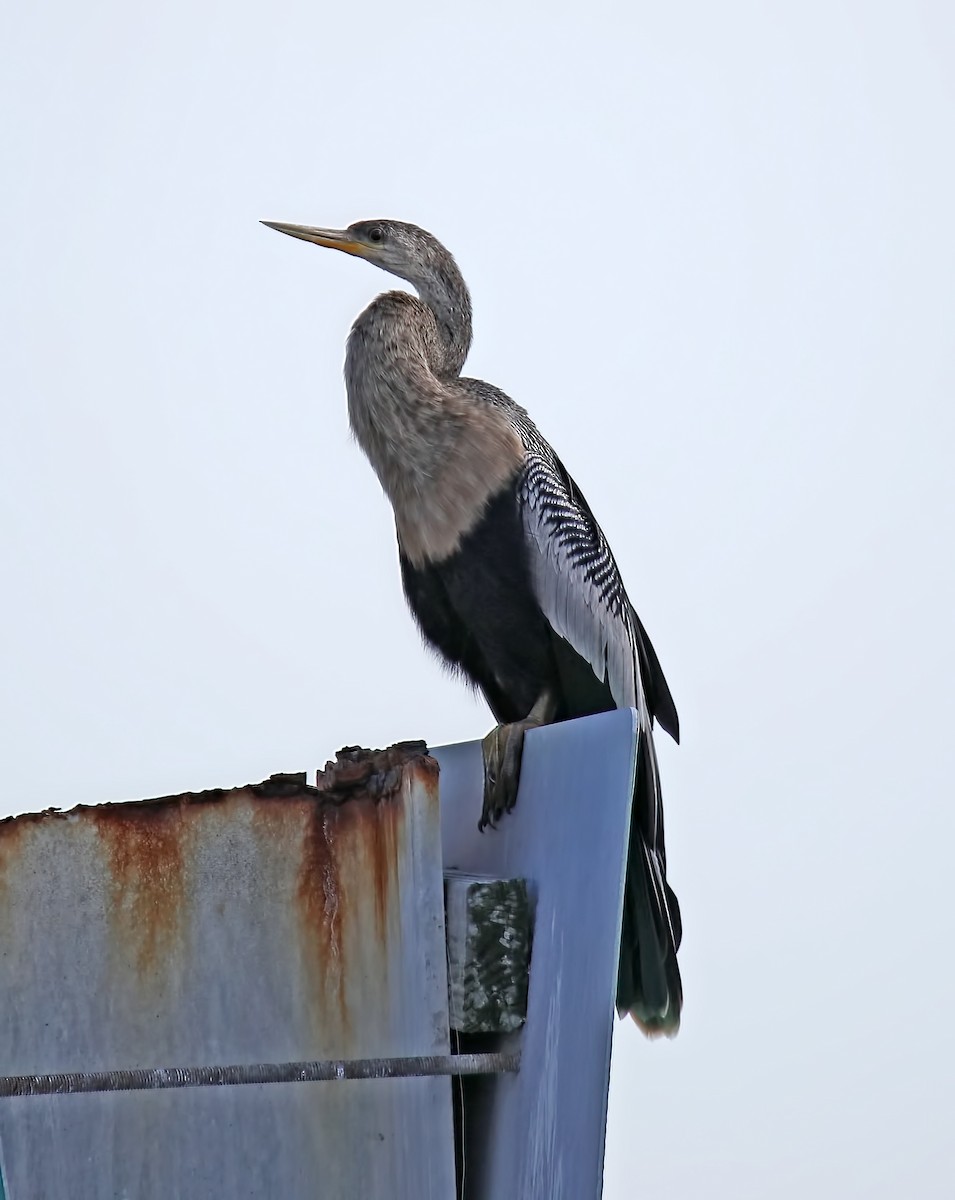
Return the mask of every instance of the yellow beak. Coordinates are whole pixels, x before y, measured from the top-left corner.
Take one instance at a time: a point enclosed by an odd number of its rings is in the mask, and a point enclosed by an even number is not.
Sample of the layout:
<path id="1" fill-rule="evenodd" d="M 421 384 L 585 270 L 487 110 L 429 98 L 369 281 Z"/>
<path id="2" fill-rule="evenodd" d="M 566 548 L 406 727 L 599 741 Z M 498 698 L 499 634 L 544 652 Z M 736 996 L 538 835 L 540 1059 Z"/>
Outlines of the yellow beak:
<path id="1" fill-rule="evenodd" d="M 293 224 L 261 221 L 262 224 L 281 233 L 322 246 L 342 251 L 349 254 L 361 257 L 368 257 L 368 248 L 364 244 L 353 239 L 346 230 L 337 230 Z"/>

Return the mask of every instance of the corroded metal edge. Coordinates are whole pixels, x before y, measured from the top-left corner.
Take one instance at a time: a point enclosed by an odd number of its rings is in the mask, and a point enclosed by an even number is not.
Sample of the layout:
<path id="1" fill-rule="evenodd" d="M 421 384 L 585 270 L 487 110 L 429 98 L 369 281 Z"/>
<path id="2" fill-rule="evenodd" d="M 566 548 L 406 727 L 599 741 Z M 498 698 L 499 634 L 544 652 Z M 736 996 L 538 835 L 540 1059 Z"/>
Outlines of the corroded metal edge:
<path id="1" fill-rule="evenodd" d="M 276 1083 L 293 1083 L 421 1077 L 486 1075 L 518 1072 L 520 1064 L 520 1053 L 475 1053 L 466 1054 L 347 1060 L 332 1060 L 211 1067 L 137 1069 L 40 1075 L 0 1076 L 0 1098 L 76 1094 Z"/>
<path id="2" fill-rule="evenodd" d="M 405 741 L 383 750 L 369 750 L 358 747 L 345 747 L 338 751 L 334 762 L 329 761 L 324 769 L 316 773 L 316 788 L 318 793 L 331 802 L 338 803 L 361 796 L 376 800 L 385 799 L 395 794 L 400 788 L 404 769 L 409 766 L 424 773 L 432 782 L 436 780 L 439 768 L 436 760 L 429 756 L 425 741 Z"/>
<path id="3" fill-rule="evenodd" d="M 48 819 L 64 819 L 90 812 L 104 815 L 114 809 L 135 810 L 214 804 L 244 793 L 263 799 L 291 799 L 307 797 L 337 805 L 354 798 L 364 797 L 376 800 L 391 798 L 399 788 L 403 767 L 412 765 L 433 780 L 437 778 L 439 764 L 429 755 L 427 744 L 420 740 L 397 743 L 383 750 L 347 746 L 337 752 L 336 758 L 316 773 L 316 784 L 308 784 L 308 772 L 277 772 L 260 782 L 142 799 L 77 805 L 67 810 L 51 807 L 39 811 L 15 814 L 0 818 L 0 837 L 19 826 L 41 822 Z"/>

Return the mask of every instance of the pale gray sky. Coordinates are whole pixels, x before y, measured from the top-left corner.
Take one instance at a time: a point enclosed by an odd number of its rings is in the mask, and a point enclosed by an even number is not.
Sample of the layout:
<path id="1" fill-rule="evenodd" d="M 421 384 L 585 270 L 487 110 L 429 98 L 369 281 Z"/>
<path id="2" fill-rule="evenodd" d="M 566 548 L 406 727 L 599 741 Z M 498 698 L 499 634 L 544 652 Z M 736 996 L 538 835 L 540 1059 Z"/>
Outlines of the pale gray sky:
<path id="1" fill-rule="evenodd" d="M 684 746 L 661 745 L 672 879 L 684 907 L 685 1027 L 674 1043 L 648 1045 L 630 1025 L 618 1026 L 607 1152 L 606 1198 L 949 1197 L 955 1194 L 953 818 L 955 246 L 955 8 L 945 1 L 780 3 L 401 5 L 42 2 L 7 6 L 1 49 L 0 313 L 3 812 L 176 792 L 314 766 L 341 745 L 420 736 L 435 744 L 483 735 L 489 714 L 423 652 L 400 595 L 389 508 L 347 432 L 340 364 L 350 319 L 388 280 L 369 266 L 277 237 L 258 218 L 332 224 L 378 215 L 414 220 L 447 241 L 473 288 L 477 336 L 468 371 L 501 385 L 530 410 L 575 475 L 611 540 L 632 596 L 659 650 L 681 712 Z"/>

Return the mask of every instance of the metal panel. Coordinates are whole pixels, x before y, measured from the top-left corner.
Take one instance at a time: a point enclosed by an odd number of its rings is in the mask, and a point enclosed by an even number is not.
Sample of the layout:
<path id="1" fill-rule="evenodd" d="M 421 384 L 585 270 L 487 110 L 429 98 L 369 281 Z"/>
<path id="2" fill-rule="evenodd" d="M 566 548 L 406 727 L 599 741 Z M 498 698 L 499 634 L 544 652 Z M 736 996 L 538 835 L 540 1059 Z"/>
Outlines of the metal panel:
<path id="1" fill-rule="evenodd" d="M 467 1200 L 598 1200 L 601 1194 L 613 1013 L 636 744 L 636 713 L 625 710 L 534 731 L 527 736 L 518 804 L 496 829 L 478 833 L 482 784 L 481 752 L 478 742 L 433 750 L 442 767 L 442 831 L 446 867 L 481 874 L 526 877 L 536 906 L 526 1025 L 521 1032 L 494 1042 L 494 1046 L 522 1048 L 520 1075 L 469 1082 L 464 1094 L 468 1155 Z"/>
<path id="2" fill-rule="evenodd" d="M 419 754 L 393 763 L 343 798 L 292 783 L 12 819 L 0 826 L 0 1070 L 5 1074 L 207 1064 L 448 1054 L 449 1044 L 437 777 L 433 762 Z M 0 1150 L 8 1199 L 271 1197 L 297 1198 L 451 1197 L 455 1194 L 450 1080 L 414 1078 L 13 1099 L 0 1102 Z"/>

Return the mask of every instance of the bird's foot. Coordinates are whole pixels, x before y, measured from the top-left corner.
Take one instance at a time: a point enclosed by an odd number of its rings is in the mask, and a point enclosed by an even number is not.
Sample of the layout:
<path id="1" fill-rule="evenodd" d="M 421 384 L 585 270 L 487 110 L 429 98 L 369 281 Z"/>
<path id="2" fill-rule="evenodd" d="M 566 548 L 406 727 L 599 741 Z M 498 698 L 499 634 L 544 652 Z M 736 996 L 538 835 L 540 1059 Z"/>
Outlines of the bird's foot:
<path id="1" fill-rule="evenodd" d="M 484 794 L 482 814 L 478 828 L 482 831 L 489 825 L 494 827 L 503 815 L 513 809 L 517 799 L 525 732 L 550 722 L 554 714 L 554 705 L 549 693 L 544 692 L 524 720 L 496 726 L 483 740 L 484 780 Z"/>
<path id="2" fill-rule="evenodd" d="M 503 815 L 513 809 L 517 798 L 525 732 L 543 723 L 530 717 L 526 720 L 497 726 L 483 739 L 484 777 L 484 795 L 482 815 L 478 827 L 482 831 L 489 825 L 494 827 Z"/>

